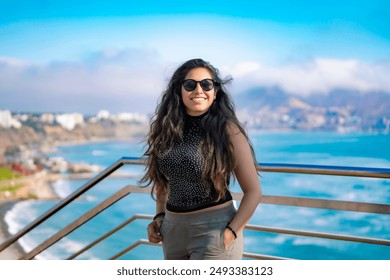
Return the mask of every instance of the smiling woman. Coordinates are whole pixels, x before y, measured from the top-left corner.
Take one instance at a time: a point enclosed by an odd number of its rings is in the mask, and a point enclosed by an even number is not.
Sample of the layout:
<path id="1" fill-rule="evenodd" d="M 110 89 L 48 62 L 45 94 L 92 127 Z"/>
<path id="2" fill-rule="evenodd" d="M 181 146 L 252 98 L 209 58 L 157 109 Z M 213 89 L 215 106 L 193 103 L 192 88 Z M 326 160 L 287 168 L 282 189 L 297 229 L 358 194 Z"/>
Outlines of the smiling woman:
<path id="1" fill-rule="evenodd" d="M 149 242 L 155 243 L 162 242 L 165 259 L 241 259 L 243 252 L 243 229 L 254 212 L 261 198 L 261 191 L 256 170 L 256 161 L 253 149 L 244 128 L 237 119 L 232 101 L 224 86 L 229 80 L 222 80 L 219 76 L 219 71 L 209 63 L 201 59 L 192 59 L 181 65 L 174 73 L 156 110 L 155 116 L 151 123 L 148 138 L 148 148 L 144 155 L 147 159 L 147 171 L 141 181 L 153 185 L 152 194 L 156 196 L 156 215 L 152 223 L 147 226 Z M 236 177 L 244 194 L 238 210 L 234 206 L 229 188 L 230 178 Z"/>

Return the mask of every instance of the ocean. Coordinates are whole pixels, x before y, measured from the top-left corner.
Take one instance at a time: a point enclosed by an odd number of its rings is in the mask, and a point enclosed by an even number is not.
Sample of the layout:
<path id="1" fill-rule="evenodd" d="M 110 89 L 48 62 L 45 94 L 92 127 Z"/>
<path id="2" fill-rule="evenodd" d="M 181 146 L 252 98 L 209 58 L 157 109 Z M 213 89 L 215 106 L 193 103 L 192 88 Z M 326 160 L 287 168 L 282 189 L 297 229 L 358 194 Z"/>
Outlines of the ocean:
<path id="1" fill-rule="evenodd" d="M 285 163 L 327 165 L 390 168 L 390 135 L 378 134 L 350 134 L 302 132 L 284 133 L 259 133 L 251 132 L 250 136 L 259 163 Z M 264 226 L 335 233 L 340 234 L 390 239 L 390 215 L 361 213 L 260 204 L 249 223 Z M 260 178 L 263 193 L 269 195 L 282 195 L 380 203 L 390 203 L 390 180 L 335 176 L 262 173 Z M 342 260 L 347 259 L 390 259 L 390 248 L 386 246 L 363 244 L 260 232 L 246 230 L 244 248 L 246 252 L 300 259 Z M 131 194 L 120 201 L 114 206 L 39 255 L 38 259 L 64 259 L 126 220 L 134 214 L 140 213 L 154 215 L 156 206 L 149 195 Z M 20 241 L 22 246 L 28 252 L 63 227 L 72 222 L 75 217 L 89 210 L 109 195 L 129 184 L 136 184 L 145 169 L 141 166 L 121 168 L 128 178 L 112 178 L 103 181 L 74 203 L 61 210 L 57 215 L 35 229 Z M 71 162 L 82 162 L 107 167 L 123 156 L 138 157 L 142 155 L 144 144 L 134 140 L 126 142 L 105 142 L 63 146 L 49 156 L 62 157 Z M 126 247 L 140 239 L 146 239 L 147 220 L 137 220 L 117 233 L 78 257 L 77 259 L 108 259 Z M 18 203 L 6 214 L 5 219 L 11 233 L 15 233 L 53 206 L 57 202 L 28 200 Z M 141 245 L 121 257 L 121 259 L 156 260 L 163 258 L 161 247 Z M 87 180 L 62 180 L 54 183 L 54 189 L 60 197 L 65 197 L 82 186 Z M 230 187 L 234 191 L 240 191 L 236 182 Z"/>

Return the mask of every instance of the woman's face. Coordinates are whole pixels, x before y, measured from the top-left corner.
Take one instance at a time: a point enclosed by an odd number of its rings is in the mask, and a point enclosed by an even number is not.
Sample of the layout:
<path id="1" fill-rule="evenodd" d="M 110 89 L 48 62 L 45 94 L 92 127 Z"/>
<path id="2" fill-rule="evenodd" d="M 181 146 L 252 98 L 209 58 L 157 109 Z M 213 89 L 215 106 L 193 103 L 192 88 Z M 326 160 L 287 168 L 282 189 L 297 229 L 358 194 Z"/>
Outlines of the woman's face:
<path id="1" fill-rule="evenodd" d="M 195 89 L 189 91 L 185 89 L 183 85 L 181 87 L 181 93 L 183 102 L 186 108 L 187 114 L 191 116 L 198 116 L 203 114 L 207 112 L 212 104 L 216 96 L 215 86 L 210 90 L 206 90 L 201 87 L 200 81 L 207 79 L 213 79 L 210 71 L 206 68 L 199 67 L 191 70 L 186 76 L 184 80 L 192 79 L 197 82 Z"/>

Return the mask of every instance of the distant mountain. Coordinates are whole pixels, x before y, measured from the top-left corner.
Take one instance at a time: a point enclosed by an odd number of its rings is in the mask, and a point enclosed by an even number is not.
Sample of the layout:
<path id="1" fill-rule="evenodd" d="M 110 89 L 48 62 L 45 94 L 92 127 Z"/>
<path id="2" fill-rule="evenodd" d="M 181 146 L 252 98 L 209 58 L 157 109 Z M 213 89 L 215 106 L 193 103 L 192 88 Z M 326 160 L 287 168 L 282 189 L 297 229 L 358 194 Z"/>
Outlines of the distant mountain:
<path id="1" fill-rule="evenodd" d="M 315 94 L 307 96 L 301 96 L 288 93 L 275 86 L 270 88 L 253 88 L 241 94 L 234 96 L 237 109 L 245 113 L 247 122 L 258 128 L 263 128 L 276 127 L 298 129 L 315 129 L 340 130 L 347 128 L 350 130 L 377 131 L 384 131 L 388 132 L 390 128 L 390 93 L 373 91 L 365 93 L 355 91 L 341 90 L 335 90 L 327 94 Z"/>
<path id="2" fill-rule="evenodd" d="M 312 106 L 323 107 L 350 107 L 354 108 L 353 112 L 359 115 L 375 117 L 385 117 L 390 118 L 390 93 L 378 92 L 371 92 L 363 93 L 352 91 L 340 90 L 336 90 L 331 92 L 327 95 L 312 95 L 304 99 Z"/>
<path id="3" fill-rule="evenodd" d="M 246 108 L 250 110 L 255 110 L 259 109 L 264 106 L 269 106 L 273 108 L 280 106 L 286 105 L 285 103 L 288 98 L 292 96 L 278 88 L 273 87 L 271 88 L 254 88 L 242 93 L 235 96 L 235 103 L 238 108 Z"/>
<path id="4" fill-rule="evenodd" d="M 351 107 L 355 108 L 356 112 L 361 114 L 390 117 L 390 93 L 380 92 L 371 92 L 363 93 L 355 91 L 339 90 L 335 90 L 327 94 L 314 94 L 305 97 L 287 93 L 279 88 L 273 87 L 269 88 L 254 88 L 234 97 L 237 107 L 241 108 L 245 107 L 251 109 L 259 109 L 264 106 L 268 106 L 272 108 L 276 108 L 282 106 L 287 106 L 293 100 L 302 102 L 314 107 Z"/>

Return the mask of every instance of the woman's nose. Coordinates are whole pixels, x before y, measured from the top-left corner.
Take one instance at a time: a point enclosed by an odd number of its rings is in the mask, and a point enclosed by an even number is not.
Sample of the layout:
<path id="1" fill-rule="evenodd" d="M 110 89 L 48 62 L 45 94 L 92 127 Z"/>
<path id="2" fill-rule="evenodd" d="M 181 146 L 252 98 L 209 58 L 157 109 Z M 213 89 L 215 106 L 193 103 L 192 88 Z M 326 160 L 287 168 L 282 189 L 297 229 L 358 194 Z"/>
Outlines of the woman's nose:
<path id="1" fill-rule="evenodd" d="M 198 84 L 197 82 L 196 86 L 195 93 L 199 93 L 197 94 L 202 93 L 203 93 L 203 90 L 199 82 Z"/>

